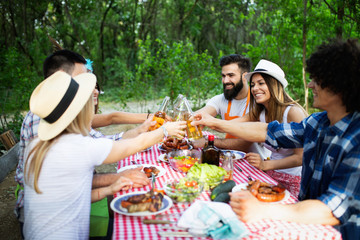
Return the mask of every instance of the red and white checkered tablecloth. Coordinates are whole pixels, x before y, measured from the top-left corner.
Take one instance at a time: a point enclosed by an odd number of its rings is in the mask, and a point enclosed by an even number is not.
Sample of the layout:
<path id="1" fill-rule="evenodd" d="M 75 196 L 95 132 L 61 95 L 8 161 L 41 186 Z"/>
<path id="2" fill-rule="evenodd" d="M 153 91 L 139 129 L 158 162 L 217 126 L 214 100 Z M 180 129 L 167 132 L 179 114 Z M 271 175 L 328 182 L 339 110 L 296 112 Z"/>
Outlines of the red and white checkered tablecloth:
<path id="1" fill-rule="evenodd" d="M 341 234 L 330 225 L 301 224 L 290 222 L 270 220 L 263 220 L 258 222 L 250 224 L 245 224 L 250 233 L 245 239 L 282 239 L 286 240 L 291 239 L 309 239 L 313 240 L 320 239 L 341 239 Z M 176 222 L 180 218 L 182 214 L 191 204 L 174 204 L 174 205 L 168 210 L 158 215 L 142 217 L 134 216 L 130 216 L 114 213 L 114 224 L 113 239 L 191 239 L 211 239 L 209 238 L 193 238 L 175 237 L 167 238 L 158 236 L 158 231 L 173 231 L 164 228 L 170 226 L 176 226 L 176 224 L 167 225 L 153 224 L 142 224 L 142 219 L 162 219 L 171 220 Z M 167 181 L 173 179 L 178 179 L 182 178 L 186 175 L 173 170 L 169 164 L 158 160 L 159 156 L 164 153 L 159 150 L 159 145 L 157 144 L 148 150 L 131 156 L 122 160 L 118 164 L 118 169 L 125 166 L 134 164 L 131 161 L 141 164 L 152 164 L 161 166 L 166 170 L 166 174 L 160 177 L 156 178 L 155 187 L 158 189 L 162 189 Z M 237 184 L 248 182 L 248 176 L 266 182 L 276 184 L 276 181 L 263 172 L 250 165 L 244 160 L 238 160 L 234 163 L 241 168 L 242 172 L 235 168 L 233 176 L 234 180 Z M 114 195 L 115 198 L 125 193 L 140 191 L 150 191 L 150 185 L 145 187 L 132 189 L 128 191 L 122 191 Z M 296 197 L 291 195 L 286 201 L 283 201 L 284 204 L 291 204 L 297 201 Z M 202 193 L 198 200 L 210 200 L 208 193 Z"/>

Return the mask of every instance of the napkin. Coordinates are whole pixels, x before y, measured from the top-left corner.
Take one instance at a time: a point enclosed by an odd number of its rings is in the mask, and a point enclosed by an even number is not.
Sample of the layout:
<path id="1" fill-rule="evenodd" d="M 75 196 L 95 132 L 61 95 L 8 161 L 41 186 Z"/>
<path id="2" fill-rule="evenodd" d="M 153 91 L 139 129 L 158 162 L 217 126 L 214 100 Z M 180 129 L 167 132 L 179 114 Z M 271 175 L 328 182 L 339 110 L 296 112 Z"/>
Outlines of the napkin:
<path id="1" fill-rule="evenodd" d="M 202 236 L 200 237 L 210 236 L 215 239 L 237 239 L 242 238 L 247 236 L 249 232 L 245 227 L 243 223 L 238 219 L 236 215 L 228 204 L 220 202 L 216 202 L 202 201 L 199 200 L 194 202 L 182 215 L 178 222 L 178 226 L 184 228 L 188 228 L 190 233 L 196 236 Z"/>

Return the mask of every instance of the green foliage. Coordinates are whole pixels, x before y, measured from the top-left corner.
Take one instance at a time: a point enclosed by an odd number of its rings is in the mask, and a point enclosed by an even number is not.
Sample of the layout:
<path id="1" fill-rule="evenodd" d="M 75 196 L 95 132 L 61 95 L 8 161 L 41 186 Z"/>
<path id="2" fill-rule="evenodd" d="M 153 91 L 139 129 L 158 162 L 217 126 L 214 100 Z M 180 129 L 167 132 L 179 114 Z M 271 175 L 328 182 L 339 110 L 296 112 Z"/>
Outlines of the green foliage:
<path id="1" fill-rule="evenodd" d="M 21 125 L 23 118 L 20 113 L 22 109 L 28 109 L 28 105 L 31 91 L 37 84 L 39 79 L 37 75 L 30 66 L 29 61 L 24 55 L 19 53 L 17 49 L 13 48 L 6 49 L 1 50 L 1 56 L 3 56 L 0 60 L 0 82 L 0 132 L 3 132 L 10 129 L 13 130 L 16 135 L 19 135 Z"/>
<path id="2" fill-rule="evenodd" d="M 147 101 L 161 99 L 167 94 L 174 99 L 180 92 L 192 100 L 194 109 L 201 107 L 206 99 L 221 92 L 221 86 L 218 62 L 219 57 L 229 54 L 238 53 L 248 56 L 255 66 L 259 60 L 263 58 L 273 61 L 283 68 L 289 83 L 287 90 L 293 98 L 304 102 L 303 65 L 303 35 L 306 40 L 306 59 L 324 41 L 335 37 L 360 38 L 360 3 L 356 1 L 334 0 L 322 1 L 318 0 L 306 1 L 306 17 L 304 13 L 304 0 L 254 0 L 217 0 L 179 0 L 175 1 L 161 0 L 134 1 L 122 0 L 95 1 L 91 0 L 54 0 L 50 2 L 45 0 L 29 1 L 14 0 L 0 2 L 1 17 L 0 42 L 0 94 L 0 125 L 1 129 L 14 128 L 19 129 L 19 112 L 28 110 L 28 100 L 32 90 L 42 78 L 42 62 L 53 51 L 48 35 L 57 40 L 62 47 L 75 51 L 93 60 L 95 73 L 105 92 L 100 101 L 109 101 L 120 102 L 124 107 L 128 101 Z"/>
<path id="3" fill-rule="evenodd" d="M 186 95 L 189 99 L 196 100 L 194 108 L 199 108 L 202 102 L 198 99 L 206 99 L 221 91 L 218 71 L 218 67 L 214 65 L 212 58 L 205 52 L 201 54 L 196 53 L 191 42 L 187 41 L 183 42 L 176 42 L 170 45 L 158 38 L 155 42 L 149 41 L 139 41 L 138 64 L 136 70 L 132 73 L 127 70 L 123 60 L 117 57 L 106 61 L 107 69 L 106 77 L 109 79 L 106 88 L 106 96 L 102 100 L 113 101 L 120 101 L 125 105 L 127 101 L 137 99 L 143 101 L 158 99 L 169 96 L 174 100 L 180 93 Z"/>
<path id="4" fill-rule="evenodd" d="M 174 100 L 179 93 L 186 95 L 190 99 L 206 99 L 214 94 L 213 88 L 215 88 L 221 91 L 218 87 L 220 84 L 218 69 L 214 64 L 211 56 L 208 55 L 206 51 L 200 54 L 196 52 L 192 43 L 188 41 L 180 42 L 175 42 L 169 46 L 164 40 L 156 39 L 154 49 L 151 41 L 140 42 L 139 49 L 139 61 L 137 70 L 135 76 L 136 85 L 140 84 L 139 88 L 145 90 L 139 93 L 148 98 L 154 97 L 161 98 L 168 94 Z"/>

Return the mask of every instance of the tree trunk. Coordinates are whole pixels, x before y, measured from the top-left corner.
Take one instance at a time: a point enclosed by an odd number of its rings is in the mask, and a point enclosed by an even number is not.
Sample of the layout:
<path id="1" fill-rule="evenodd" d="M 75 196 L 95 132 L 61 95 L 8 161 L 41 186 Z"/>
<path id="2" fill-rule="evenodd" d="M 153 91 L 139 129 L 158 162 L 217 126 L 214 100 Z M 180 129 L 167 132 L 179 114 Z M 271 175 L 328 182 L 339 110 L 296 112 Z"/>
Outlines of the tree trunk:
<path id="1" fill-rule="evenodd" d="M 103 84 L 105 83 L 104 76 L 105 69 L 104 64 L 105 59 L 104 48 L 104 32 L 103 34 L 104 29 L 105 21 L 108 13 L 112 6 L 113 2 L 113 0 L 111 0 L 108 6 L 105 11 L 101 22 L 100 31 L 100 50 L 99 48 L 101 55 L 101 66 L 100 79 L 103 80 L 99 83 Z"/>
<path id="2" fill-rule="evenodd" d="M 303 8 L 304 6 L 303 13 L 303 18 L 304 16 L 303 23 L 302 35 L 303 39 L 303 54 L 302 61 L 303 65 L 302 69 L 302 73 L 304 88 L 304 93 L 305 91 L 304 97 L 305 105 L 305 109 L 308 113 L 309 106 L 308 105 L 308 88 L 306 78 L 305 65 L 306 67 L 306 48 L 307 42 L 306 38 L 307 34 L 307 22 L 306 24 L 307 16 L 307 0 L 303 0 Z"/>
<path id="3" fill-rule="evenodd" d="M 336 37 L 340 39 L 342 39 L 343 32 L 343 28 L 344 10 L 344 0 L 340 0 L 342 1 L 336 1 L 338 2 L 337 11 L 337 21 L 338 19 L 336 26 Z"/>

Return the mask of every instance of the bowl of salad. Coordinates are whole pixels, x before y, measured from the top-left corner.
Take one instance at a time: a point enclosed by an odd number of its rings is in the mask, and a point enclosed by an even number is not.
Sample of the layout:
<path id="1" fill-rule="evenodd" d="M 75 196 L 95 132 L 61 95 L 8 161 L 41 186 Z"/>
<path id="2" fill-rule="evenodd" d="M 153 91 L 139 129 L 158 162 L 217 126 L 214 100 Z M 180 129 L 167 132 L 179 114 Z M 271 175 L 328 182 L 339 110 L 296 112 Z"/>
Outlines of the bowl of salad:
<path id="1" fill-rule="evenodd" d="M 203 183 L 198 180 L 199 179 L 193 178 L 186 178 L 186 177 L 179 180 L 175 180 L 169 181 L 166 184 L 164 188 L 165 193 L 175 202 L 186 202 L 190 203 L 194 201 L 201 193 L 203 190 Z"/>
<path id="2" fill-rule="evenodd" d="M 187 173 L 188 171 L 193 165 L 201 160 L 201 151 L 194 149 L 190 150 L 178 150 L 167 153 L 167 158 L 172 168 L 178 172 Z"/>

